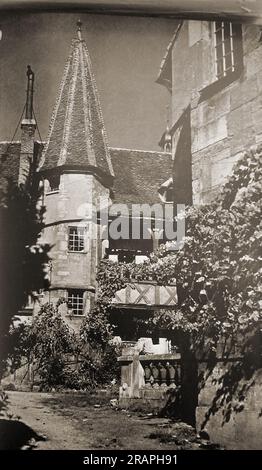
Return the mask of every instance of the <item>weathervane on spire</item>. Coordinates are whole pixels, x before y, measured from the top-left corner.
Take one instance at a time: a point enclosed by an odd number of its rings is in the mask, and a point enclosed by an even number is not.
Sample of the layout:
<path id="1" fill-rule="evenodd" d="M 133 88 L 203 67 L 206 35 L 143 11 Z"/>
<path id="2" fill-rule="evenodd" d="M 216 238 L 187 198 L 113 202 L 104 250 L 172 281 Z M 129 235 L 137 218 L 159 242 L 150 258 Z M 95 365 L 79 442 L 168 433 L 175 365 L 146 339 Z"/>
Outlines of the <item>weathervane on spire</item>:
<path id="1" fill-rule="evenodd" d="M 82 23 L 80 19 L 77 22 L 77 32 L 78 38 L 81 42 L 82 38 Z"/>

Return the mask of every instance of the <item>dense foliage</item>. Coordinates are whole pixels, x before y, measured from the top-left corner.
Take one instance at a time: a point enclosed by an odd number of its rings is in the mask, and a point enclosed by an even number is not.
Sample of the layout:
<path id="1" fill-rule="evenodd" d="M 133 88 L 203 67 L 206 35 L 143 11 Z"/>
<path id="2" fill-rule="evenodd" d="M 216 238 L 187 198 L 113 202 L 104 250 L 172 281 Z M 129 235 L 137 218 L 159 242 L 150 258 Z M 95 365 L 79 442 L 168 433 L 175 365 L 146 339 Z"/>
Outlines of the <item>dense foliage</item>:
<path id="1" fill-rule="evenodd" d="M 66 381 L 66 355 L 74 353 L 75 336 L 63 320 L 58 311 L 59 304 L 55 306 L 46 304 L 32 322 L 32 324 L 28 331 L 29 361 L 39 377 L 41 385 L 48 385 L 48 387 L 54 387 Z"/>
<path id="2" fill-rule="evenodd" d="M 217 343 L 223 338 L 236 345 L 247 358 L 250 352 L 250 345 L 255 344 L 256 350 L 259 343 L 257 340 L 261 325 L 262 288 L 261 275 L 261 235 L 262 231 L 261 212 L 261 161 L 262 147 L 247 152 L 238 162 L 232 175 L 222 189 L 218 197 L 210 204 L 199 207 L 188 208 L 186 212 L 186 234 L 183 247 L 177 252 L 169 251 L 167 244 L 162 246 L 142 265 L 102 261 L 99 267 L 97 277 L 99 288 L 97 303 L 83 323 L 78 338 L 70 331 L 60 316 L 58 307 L 46 305 L 35 320 L 30 335 L 31 347 L 43 385 L 81 388 L 111 380 L 115 376 L 117 348 L 111 343 L 114 329 L 109 320 L 110 305 L 115 293 L 129 282 L 136 281 L 153 281 L 163 285 L 177 283 L 178 301 L 175 309 L 163 309 L 157 313 L 151 321 L 150 328 L 164 328 L 169 334 L 178 333 L 187 338 L 187 343 L 194 352 L 201 352 L 211 356 L 217 352 Z M 72 370 L 65 365 L 65 354 L 73 354 L 80 358 L 79 368 Z M 252 367 L 259 366 L 260 362 L 256 362 L 253 355 L 250 361 Z"/>
<path id="3" fill-rule="evenodd" d="M 0 341 L 1 345 L 0 378 L 2 375 L 6 364 L 6 360 L 9 350 L 9 329 L 14 316 L 18 314 L 19 310 L 27 303 L 28 295 L 33 295 L 41 289 L 45 283 L 45 266 L 48 261 L 48 256 L 49 246 L 39 244 L 38 238 L 43 226 L 43 215 L 44 209 L 36 205 L 40 195 L 39 189 L 33 188 L 31 184 L 17 186 L 4 178 L 0 178 L 0 225 L 1 229 L 0 238 L 1 293 L 0 298 Z"/>
<path id="4" fill-rule="evenodd" d="M 212 403 L 201 425 L 204 428 L 211 415 L 222 409 L 223 423 L 229 420 L 232 412 L 237 413 L 243 409 L 244 401 L 249 389 L 255 382 L 256 371 L 261 368 L 262 348 L 261 334 L 262 306 L 262 262 L 261 249 L 262 227 L 261 211 L 262 205 L 261 189 L 262 185 L 262 145 L 245 153 L 236 165 L 232 175 L 222 189 L 218 197 L 209 205 L 188 208 L 185 213 L 186 221 L 186 234 L 183 247 L 178 251 L 172 253 L 167 245 L 162 245 L 144 265 L 131 264 L 127 265 L 103 261 L 98 272 L 98 280 L 100 284 L 100 298 L 105 311 L 110 310 L 109 305 L 117 290 L 123 288 L 130 281 L 153 281 L 163 285 L 177 283 L 178 302 L 175 309 L 160 309 L 148 322 L 148 333 L 160 331 L 181 348 L 184 374 L 182 401 L 179 405 L 184 419 L 194 422 L 198 394 L 210 376 L 216 389 Z M 213 373 L 218 358 L 222 359 L 224 364 L 219 374 Z M 204 360 L 205 366 L 198 368 L 198 360 Z"/>
<path id="5" fill-rule="evenodd" d="M 178 293 L 178 302 L 176 310 L 163 310 L 156 315 L 153 321 L 156 327 L 162 327 L 187 334 L 191 341 L 191 347 L 200 350 L 205 343 L 205 351 L 210 352 L 215 351 L 219 338 L 241 338 L 241 345 L 244 337 L 249 339 L 261 326 L 262 289 L 261 274 L 261 242 L 262 232 L 261 209 L 262 204 L 261 191 L 262 183 L 261 146 L 245 153 L 236 165 L 233 173 L 217 198 L 210 204 L 199 207 L 188 208 L 186 212 L 186 235 L 183 248 L 176 252 L 170 252 L 167 246 L 161 246 L 159 250 L 151 256 L 150 260 L 142 265 L 121 265 L 106 261 L 102 262 L 98 275 L 100 286 L 100 298 L 105 302 L 109 301 L 117 290 L 125 286 L 127 282 L 149 280 L 162 284 L 170 284 L 176 280 Z"/>
<path id="6" fill-rule="evenodd" d="M 112 342 L 111 326 L 104 320 L 104 316 L 97 312 L 97 316 L 90 318 L 91 314 L 83 320 L 80 330 L 80 335 L 75 333 L 64 320 L 59 307 L 67 301 L 61 298 L 56 304 L 44 304 L 39 313 L 35 316 L 31 325 L 20 324 L 11 330 L 10 339 L 12 347 L 8 356 L 11 373 L 23 365 L 30 370 L 30 376 L 27 377 L 31 383 L 39 386 L 41 390 L 60 389 L 84 389 L 98 385 L 104 385 L 110 383 L 117 375 L 118 370 L 116 358 L 116 348 Z"/>
<path id="7" fill-rule="evenodd" d="M 80 330 L 79 347 L 79 351 L 82 361 L 82 369 L 87 371 L 90 364 L 93 371 L 92 377 L 94 384 L 105 384 L 114 381 L 119 377 L 120 371 L 117 362 L 117 357 L 119 354 L 118 345 L 113 342 L 113 325 L 110 324 L 105 308 L 102 307 L 98 302 L 97 304 L 89 313 L 82 322 Z"/>

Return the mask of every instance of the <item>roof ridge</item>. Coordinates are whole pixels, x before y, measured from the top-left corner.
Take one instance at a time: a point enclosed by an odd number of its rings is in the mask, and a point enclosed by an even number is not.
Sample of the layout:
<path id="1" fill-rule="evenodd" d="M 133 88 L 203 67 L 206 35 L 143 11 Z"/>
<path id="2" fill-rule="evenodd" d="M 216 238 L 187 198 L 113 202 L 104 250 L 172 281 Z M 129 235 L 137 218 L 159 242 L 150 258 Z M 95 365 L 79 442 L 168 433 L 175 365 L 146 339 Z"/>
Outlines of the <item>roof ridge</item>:
<path id="1" fill-rule="evenodd" d="M 106 146 L 106 150 L 109 149 L 109 144 L 106 129 L 104 120 L 101 107 L 101 102 L 95 78 L 91 61 L 91 58 L 86 44 L 85 41 L 83 43 L 84 49 L 89 67 L 89 71 L 91 79 L 91 81 L 95 91 L 95 99 L 97 102 L 97 108 L 99 117 L 101 121 L 102 127 L 102 132 L 103 136 Z M 114 175 L 113 167 L 111 162 L 110 157 L 106 151 L 106 156 L 108 165 L 112 175 Z"/>
<path id="2" fill-rule="evenodd" d="M 21 141 L 0 141 L 0 146 L 2 144 L 6 144 L 10 145 L 15 144 L 21 144 Z"/>
<path id="3" fill-rule="evenodd" d="M 77 82 L 77 78 L 79 66 L 79 61 L 77 61 L 77 56 L 79 56 L 79 51 L 73 46 L 71 61 L 72 75 L 72 79 L 69 87 L 68 94 L 67 106 L 64 121 L 63 132 L 61 146 L 57 163 L 58 167 L 66 162 L 66 157 L 69 140 L 70 128 L 71 128 L 72 114 L 74 104 L 75 92 Z"/>
<path id="4" fill-rule="evenodd" d="M 109 146 L 109 149 L 112 150 L 117 150 L 121 151 L 122 150 L 133 152 L 146 153 L 150 153 L 168 155 L 172 155 L 172 153 L 171 152 L 167 152 L 155 150 L 156 151 L 152 150 L 136 149 L 135 149 L 120 147 L 115 147 Z"/>
<path id="5" fill-rule="evenodd" d="M 70 52 L 63 71 L 62 79 L 60 83 L 58 93 L 53 110 L 52 112 L 48 130 L 48 133 L 44 149 L 40 160 L 39 165 L 40 169 L 43 164 L 44 164 L 46 152 L 47 152 L 55 122 L 57 114 L 61 100 L 65 82 L 70 66 L 71 59 L 71 55 L 73 51 L 73 40 L 71 42 L 71 47 Z"/>

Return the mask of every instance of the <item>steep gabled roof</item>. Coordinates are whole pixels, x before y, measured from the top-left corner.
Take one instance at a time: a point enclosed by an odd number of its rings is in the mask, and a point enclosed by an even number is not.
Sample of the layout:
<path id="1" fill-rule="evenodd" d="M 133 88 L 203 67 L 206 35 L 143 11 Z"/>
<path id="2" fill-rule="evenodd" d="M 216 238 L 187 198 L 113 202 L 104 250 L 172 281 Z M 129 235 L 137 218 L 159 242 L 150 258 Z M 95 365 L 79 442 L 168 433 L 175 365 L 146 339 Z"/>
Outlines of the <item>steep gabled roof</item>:
<path id="1" fill-rule="evenodd" d="M 102 115 L 95 79 L 92 70 L 90 57 L 85 42 L 80 36 L 72 41 L 70 53 L 64 72 L 57 100 L 53 112 L 47 141 L 40 164 L 40 172 L 60 167 L 66 167 L 81 171 L 91 171 L 111 180 L 114 175 L 109 153 L 105 128 Z"/>
<path id="2" fill-rule="evenodd" d="M 160 202 L 158 191 L 160 187 L 172 174 L 172 169 L 173 163 L 171 154 L 163 152 L 136 150 L 117 148 L 110 148 L 111 158 L 115 174 L 115 179 L 113 189 L 114 196 L 113 199 L 115 203 L 132 204 L 144 204 L 142 203 L 152 204 Z"/>

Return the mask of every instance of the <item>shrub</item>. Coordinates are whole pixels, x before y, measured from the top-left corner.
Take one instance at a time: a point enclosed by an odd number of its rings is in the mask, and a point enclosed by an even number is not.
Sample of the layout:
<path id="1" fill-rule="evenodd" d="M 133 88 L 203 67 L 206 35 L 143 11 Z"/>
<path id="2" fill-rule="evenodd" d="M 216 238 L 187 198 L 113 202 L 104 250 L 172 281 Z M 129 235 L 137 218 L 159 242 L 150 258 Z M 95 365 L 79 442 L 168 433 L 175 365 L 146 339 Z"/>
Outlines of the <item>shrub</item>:
<path id="1" fill-rule="evenodd" d="M 118 348 L 112 343 L 113 335 L 113 325 L 111 325 L 108 319 L 107 308 L 99 302 L 95 306 L 82 322 L 80 333 L 80 344 L 81 356 L 83 359 L 82 370 L 90 370 L 94 383 L 99 384 L 105 384 L 110 382 L 119 378 L 120 371 L 117 362 L 117 357 L 119 354 Z"/>
<path id="2" fill-rule="evenodd" d="M 112 335 L 111 327 L 104 313 L 97 307 L 84 319 L 79 334 L 74 333 L 65 322 L 59 313 L 59 305 L 66 300 L 60 299 L 56 305 L 48 304 L 43 305 L 38 315 L 34 317 L 31 327 L 20 324 L 16 328 L 12 328 L 11 337 L 12 348 L 10 349 L 9 360 L 12 371 L 16 370 L 26 360 L 31 363 L 34 374 L 33 380 L 44 390 L 67 388 L 72 389 L 85 389 L 109 383 L 119 375 L 117 360 L 117 352 L 115 346 L 111 343 Z"/>
<path id="3" fill-rule="evenodd" d="M 44 305 L 39 313 L 33 320 L 32 325 L 29 330 L 27 339 L 28 351 L 28 355 L 32 364 L 34 369 L 39 377 L 41 388 L 50 388 L 63 385 L 65 380 L 66 358 L 66 354 L 73 354 L 75 349 L 76 339 L 75 334 L 71 331 L 58 312 L 60 301 L 57 305 L 49 304 Z"/>

